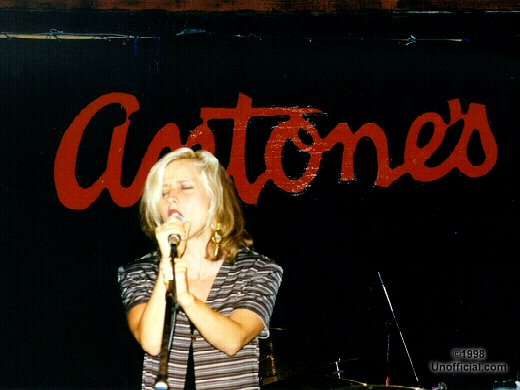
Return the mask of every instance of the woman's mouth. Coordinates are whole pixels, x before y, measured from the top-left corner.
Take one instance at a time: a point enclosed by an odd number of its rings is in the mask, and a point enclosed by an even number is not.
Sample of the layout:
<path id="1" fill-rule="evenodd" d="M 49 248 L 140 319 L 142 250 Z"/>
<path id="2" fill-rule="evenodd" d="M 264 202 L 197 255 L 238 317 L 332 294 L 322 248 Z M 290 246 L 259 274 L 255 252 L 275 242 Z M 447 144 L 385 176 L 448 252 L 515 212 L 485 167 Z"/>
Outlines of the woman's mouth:
<path id="1" fill-rule="evenodd" d="M 186 222 L 186 218 L 176 209 L 171 209 L 169 210 L 168 211 L 168 217 L 174 216 L 174 217 L 183 222 Z"/>

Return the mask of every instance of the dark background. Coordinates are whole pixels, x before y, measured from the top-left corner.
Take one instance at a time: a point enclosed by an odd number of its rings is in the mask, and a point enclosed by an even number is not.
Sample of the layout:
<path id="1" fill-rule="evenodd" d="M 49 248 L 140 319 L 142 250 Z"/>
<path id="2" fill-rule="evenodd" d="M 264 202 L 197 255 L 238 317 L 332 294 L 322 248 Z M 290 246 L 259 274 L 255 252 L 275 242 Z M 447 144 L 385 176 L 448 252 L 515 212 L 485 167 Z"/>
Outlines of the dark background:
<path id="1" fill-rule="evenodd" d="M 474 179 L 454 171 L 437 181 L 421 183 L 406 175 L 385 189 L 373 185 L 378 165 L 371 142 L 361 142 L 356 154 L 356 181 L 339 182 L 342 149 L 337 147 L 325 155 L 313 184 L 300 194 L 289 194 L 268 184 L 255 205 L 243 205 L 257 250 L 275 259 L 285 271 L 271 325 L 276 357 L 296 379 L 311 382 L 341 358 L 346 378 L 382 384 L 389 373 L 394 385 L 415 386 L 430 388 L 442 380 L 451 389 L 492 389 L 494 381 L 515 378 L 519 368 L 518 299 L 518 158 L 519 58 L 519 13 L 346 14 L 170 13 L 156 12 L 35 12 L 4 10 L 0 12 L 0 26 L 4 32 L 41 33 L 54 29 L 67 32 L 128 34 L 128 39 L 82 40 L 0 38 L 0 113 L 2 196 L 0 389 L 139 389 L 141 352 L 127 329 L 117 283 L 117 267 L 149 251 L 150 243 L 139 230 L 137 207 L 119 208 L 105 191 L 87 210 L 69 210 L 58 201 L 53 178 L 54 157 L 64 132 L 81 109 L 104 93 L 123 92 L 137 96 L 142 108 L 133 116 L 125 153 L 123 181 L 129 185 L 155 132 L 167 123 L 177 123 L 185 138 L 199 124 L 201 107 L 235 107 L 239 91 L 249 96 L 257 106 L 317 107 L 326 114 L 316 126 L 323 136 L 339 123 L 348 123 L 353 131 L 369 121 L 379 124 L 387 135 L 392 166 L 401 165 L 406 137 L 413 119 L 426 112 L 437 112 L 448 118 L 448 100 L 460 98 L 463 108 L 472 102 L 486 105 L 489 122 L 498 144 L 498 161 L 490 174 Z M 84 137 L 77 165 L 79 182 L 86 187 L 103 173 L 113 127 L 123 121 L 118 110 L 110 107 L 95 118 Z M 485 348 L 488 362 L 506 363 L 510 370 L 507 374 L 432 373 L 431 361 L 451 362 L 450 350 L 456 348 Z M 263 170 L 263 151 L 273 123 L 259 120 L 248 134 L 247 164 L 252 173 Z M 228 164 L 230 130 L 216 129 L 217 157 Z M 286 152 L 289 168 L 298 173 L 297 155 Z M 384 363 L 389 344 L 390 363 Z M 391 310 L 379 274 L 391 301 Z"/>

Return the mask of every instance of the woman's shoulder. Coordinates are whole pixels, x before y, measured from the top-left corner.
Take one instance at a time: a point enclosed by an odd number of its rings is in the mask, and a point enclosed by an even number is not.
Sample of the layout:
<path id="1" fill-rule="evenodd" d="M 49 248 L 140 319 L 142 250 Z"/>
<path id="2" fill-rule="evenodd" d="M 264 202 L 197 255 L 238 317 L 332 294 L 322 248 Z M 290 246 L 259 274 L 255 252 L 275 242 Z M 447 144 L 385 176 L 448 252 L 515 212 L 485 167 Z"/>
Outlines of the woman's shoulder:
<path id="1" fill-rule="evenodd" d="M 251 248 L 247 247 L 244 246 L 239 249 L 237 253 L 236 262 L 248 260 L 259 260 L 268 262 L 272 262 L 273 260 L 267 256 L 258 252 Z"/>
<path id="2" fill-rule="evenodd" d="M 150 270 L 154 270 L 158 267 L 159 261 L 158 253 L 155 251 L 148 253 L 141 257 L 134 259 L 128 263 L 124 265 L 119 267 L 119 272 L 133 272 L 141 270 L 142 271 Z"/>
<path id="3" fill-rule="evenodd" d="M 251 248 L 245 247 L 241 247 L 238 252 L 236 259 L 234 263 L 236 267 L 243 267 L 248 268 L 256 266 L 261 266 L 259 267 L 268 266 L 273 266 L 278 268 L 282 268 L 272 258 L 258 252 Z"/>

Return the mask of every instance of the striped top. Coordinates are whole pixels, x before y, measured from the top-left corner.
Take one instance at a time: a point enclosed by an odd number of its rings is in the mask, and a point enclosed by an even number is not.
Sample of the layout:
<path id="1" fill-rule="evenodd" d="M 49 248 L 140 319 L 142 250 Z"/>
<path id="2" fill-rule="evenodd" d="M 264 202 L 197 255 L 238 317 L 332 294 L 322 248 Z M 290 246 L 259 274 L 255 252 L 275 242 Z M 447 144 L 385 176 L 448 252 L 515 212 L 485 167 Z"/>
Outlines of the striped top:
<path id="1" fill-rule="evenodd" d="M 282 278 L 283 271 L 281 267 L 265 256 L 244 247 L 239 252 L 235 262 L 224 261 L 216 277 L 206 302 L 213 309 L 228 317 L 235 309 L 248 309 L 259 315 L 265 324 L 259 337 L 266 339 L 269 335 L 269 324 Z M 231 357 L 217 349 L 207 342 L 195 327 L 193 343 L 196 385 L 197 389 L 253 390 L 260 389 L 259 378 L 259 341 L 257 337 Z M 127 312 L 136 304 L 147 302 L 152 292 L 157 277 L 159 260 L 157 252 L 153 252 L 125 266 L 119 267 L 118 276 L 122 300 Z M 184 388 L 188 356 L 192 338 L 189 320 L 181 309 L 176 317 L 175 330 L 168 365 L 168 385 L 171 390 Z M 153 390 L 159 369 L 160 356 L 150 356 L 145 351 L 143 365 L 142 390 Z"/>

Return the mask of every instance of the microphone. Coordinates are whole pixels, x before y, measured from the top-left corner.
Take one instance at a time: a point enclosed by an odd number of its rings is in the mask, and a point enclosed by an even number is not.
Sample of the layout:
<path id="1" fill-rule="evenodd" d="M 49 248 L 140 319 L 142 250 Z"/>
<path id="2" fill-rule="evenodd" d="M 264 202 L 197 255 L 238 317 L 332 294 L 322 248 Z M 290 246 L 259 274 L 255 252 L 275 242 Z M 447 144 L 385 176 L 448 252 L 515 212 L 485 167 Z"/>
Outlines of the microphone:
<path id="1" fill-rule="evenodd" d="M 171 234 L 168 238 L 168 242 L 171 246 L 175 246 L 179 244 L 181 240 L 181 236 L 178 234 Z M 174 210 L 170 216 L 173 216 L 178 220 L 183 223 L 187 221 L 185 217 L 176 210 Z"/>
<path id="2" fill-rule="evenodd" d="M 159 366 L 159 371 L 154 386 L 153 390 L 167 390 L 169 389 L 167 381 L 168 373 L 168 362 L 172 343 L 177 312 L 179 307 L 176 301 L 176 293 L 174 284 L 175 276 L 175 272 L 173 272 L 173 279 L 169 281 L 166 296 L 166 302 L 165 315 L 167 319 L 169 316 L 169 321 L 165 319 L 163 330 L 163 337 L 161 347 Z M 174 267 L 174 259 L 177 255 L 177 246 L 181 240 L 181 235 L 177 233 L 173 233 L 168 236 L 168 242 L 171 247 L 170 261 L 172 262 L 172 267 Z M 169 217 L 173 216 L 183 223 L 187 220 L 176 210 L 170 210 Z"/>
<path id="3" fill-rule="evenodd" d="M 179 234 L 170 234 L 168 238 L 168 243 L 170 244 L 170 248 L 171 248 L 170 254 L 172 265 L 173 267 L 173 260 L 176 256 L 177 258 L 177 245 L 181 242 L 181 238 Z"/>
<path id="4" fill-rule="evenodd" d="M 171 245 L 178 245 L 181 240 L 181 238 L 179 234 L 171 234 L 168 238 L 168 243 Z"/>

